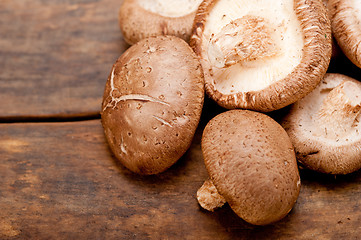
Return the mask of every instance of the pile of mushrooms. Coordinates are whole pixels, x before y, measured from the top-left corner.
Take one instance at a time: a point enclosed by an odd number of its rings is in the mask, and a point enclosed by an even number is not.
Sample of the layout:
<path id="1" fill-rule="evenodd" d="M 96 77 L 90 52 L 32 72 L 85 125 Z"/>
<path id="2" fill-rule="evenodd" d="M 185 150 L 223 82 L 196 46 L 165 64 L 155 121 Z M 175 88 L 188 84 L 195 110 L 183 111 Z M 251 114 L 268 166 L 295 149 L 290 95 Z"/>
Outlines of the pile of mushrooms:
<path id="1" fill-rule="evenodd" d="M 360 134 L 361 84 L 356 80 L 340 74 L 327 74 L 332 52 L 332 40 L 331 29 L 339 45 L 354 64 L 361 67 L 361 51 L 358 47 L 361 40 L 360 26 L 361 5 L 358 1 L 330 0 L 326 1 L 314 0 L 203 0 L 124 0 L 119 11 L 119 24 L 125 41 L 132 45 L 113 65 L 104 92 L 101 115 L 105 136 L 114 155 L 128 169 L 138 174 L 148 175 L 161 173 L 174 164 L 189 148 L 200 119 L 205 93 L 221 106 L 228 110 L 209 121 L 203 132 L 201 146 L 205 164 L 209 177 L 196 193 L 200 207 L 212 211 L 226 203 L 244 220 L 255 225 L 265 225 L 281 220 L 291 211 L 299 195 L 301 183 L 297 164 L 320 172 L 332 174 L 348 174 L 361 168 L 361 138 Z M 279 123 L 264 113 L 280 109 L 292 105 L 286 117 Z"/>

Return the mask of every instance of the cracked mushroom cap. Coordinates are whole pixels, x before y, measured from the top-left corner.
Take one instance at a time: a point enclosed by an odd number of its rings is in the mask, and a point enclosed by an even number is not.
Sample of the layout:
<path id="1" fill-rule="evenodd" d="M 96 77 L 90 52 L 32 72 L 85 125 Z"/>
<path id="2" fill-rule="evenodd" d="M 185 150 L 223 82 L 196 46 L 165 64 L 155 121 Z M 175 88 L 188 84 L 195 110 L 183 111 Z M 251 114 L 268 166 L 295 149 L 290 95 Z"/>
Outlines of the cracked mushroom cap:
<path id="1" fill-rule="evenodd" d="M 272 223 L 285 217 L 294 205 L 298 197 L 300 188 L 300 179 L 294 151 L 290 140 L 286 132 L 276 121 L 264 114 L 246 110 L 231 110 L 218 115 L 210 121 L 204 129 L 201 145 L 205 164 L 211 180 L 219 193 L 226 201 L 237 215 L 249 223 L 256 225 L 263 225 Z M 202 200 L 200 191 L 197 198 Z M 213 198 L 220 199 L 214 193 Z M 205 204 L 212 208 L 214 204 Z"/>
<path id="2" fill-rule="evenodd" d="M 361 50 L 360 46 L 361 38 L 361 28 L 360 24 L 361 20 L 361 0 L 328 0 L 328 9 L 332 27 L 332 31 L 335 38 L 338 44 L 342 50 L 345 55 L 357 66 L 361 69 Z"/>
<path id="3" fill-rule="evenodd" d="M 239 108 L 250 109 L 260 111 L 272 111 L 286 106 L 305 96 L 315 88 L 322 78 L 328 67 L 331 55 L 331 33 L 330 24 L 324 4 L 319 0 L 281 0 L 277 1 L 261 0 L 257 1 L 235 0 L 205 0 L 198 9 L 193 28 L 193 33 L 190 43 L 196 53 L 200 58 L 205 74 L 206 93 L 220 105 L 228 109 Z"/>
<path id="4" fill-rule="evenodd" d="M 146 37 L 162 35 L 173 35 L 181 38 L 188 42 L 191 34 L 193 22 L 196 11 L 202 0 L 124 0 L 124 1 L 119 10 L 119 24 L 125 41 L 131 45 Z"/>
<path id="5" fill-rule="evenodd" d="M 105 87 L 103 99 L 101 116 L 106 138 L 112 151 L 122 164 L 133 172 L 146 175 L 159 173 L 167 169 L 179 159 L 189 148 L 200 118 L 204 97 L 204 82 L 202 69 L 197 57 L 187 43 L 179 38 L 171 36 L 158 36 L 142 40 L 128 49 L 114 64 Z"/>
<path id="6" fill-rule="evenodd" d="M 307 96 L 294 104 L 282 124 L 289 135 L 294 145 L 298 161 L 308 168 L 320 172 L 334 174 L 345 174 L 353 172 L 361 168 L 361 124 L 358 123 L 361 121 L 360 113 L 361 109 L 361 83 L 349 77 L 339 74 L 326 74 L 324 79 L 316 89 Z"/>

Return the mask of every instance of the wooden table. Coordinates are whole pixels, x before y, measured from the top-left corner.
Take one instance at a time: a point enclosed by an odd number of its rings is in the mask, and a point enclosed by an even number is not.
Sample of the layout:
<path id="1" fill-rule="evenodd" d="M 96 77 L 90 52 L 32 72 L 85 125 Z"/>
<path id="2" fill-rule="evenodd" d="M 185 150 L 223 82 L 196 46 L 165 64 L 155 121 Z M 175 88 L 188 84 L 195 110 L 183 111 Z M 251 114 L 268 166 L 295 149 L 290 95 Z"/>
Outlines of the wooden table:
<path id="1" fill-rule="evenodd" d="M 207 177 L 200 148 L 200 141 L 203 128 L 210 119 L 223 110 L 210 100 L 206 100 L 201 122 L 189 151 L 169 170 L 156 176 L 140 176 L 133 174 L 117 162 L 109 150 L 104 137 L 99 117 L 99 113 L 104 86 L 112 65 L 127 47 L 118 28 L 117 13 L 121 1 L 111 0 L 77 0 L 73 1 L 55 0 L 1 0 L 0 5 L 0 208 L 0 239 L 361 239 L 361 171 L 344 176 L 331 176 L 300 169 L 302 185 L 298 201 L 288 216 L 279 222 L 268 226 L 251 226 L 235 215 L 227 205 L 213 213 L 202 210 L 195 199 L 196 191 Z M 361 72 L 342 56 L 331 64 L 330 71 L 339 72 L 361 79 Z M 283 114 L 284 110 L 270 114 L 277 119 Z"/>

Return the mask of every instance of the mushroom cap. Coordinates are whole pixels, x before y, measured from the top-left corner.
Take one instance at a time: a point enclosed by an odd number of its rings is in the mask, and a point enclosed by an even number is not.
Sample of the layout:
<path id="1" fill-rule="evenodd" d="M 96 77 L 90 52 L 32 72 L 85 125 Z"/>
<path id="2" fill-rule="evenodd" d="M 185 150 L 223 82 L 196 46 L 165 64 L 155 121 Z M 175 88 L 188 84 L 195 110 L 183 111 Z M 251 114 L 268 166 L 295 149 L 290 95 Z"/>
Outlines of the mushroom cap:
<path id="1" fill-rule="evenodd" d="M 164 171 L 177 161 L 189 148 L 200 118 L 204 97 L 204 82 L 202 69 L 197 57 L 187 43 L 179 38 L 171 36 L 159 36 L 141 40 L 126 51 L 114 64 L 105 87 L 101 116 L 106 138 L 112 151 L 122 164 L 135 173 L 144 174 L 155 174 Z"/>
<path id="2" fill-rule="evenodd" d="M 330 24 L 324 4 L 318 0 L 285 0 L 275 1 L 263 0 L 257 1 L 235 0 L 205 0 L 199 7 L 196 15 L 190 44 L 196 53 L 200 57 L 202 66 L 205 73 L 205 86 L 207 94 L 220 105 L 228 109 L 241 108 L 266 112 L 276 110 L 295 102 L 305 96 L 315 88 L 325 74 L 329 64 L 331 55 L 331 31 Z M 274 54 L 270 56 L 261 56 L 257 59 L 241 62 L 223 69 L 213 66 L 209 60 L 209 50 L 210 40 L 228 24 L 232 24 L 238 19 L 247 16 L 256 16 L 264 19 L 265 24 L 269 26 L 271 37 L 275 41 Z M 247 39 L 248 35 L 243 38 Z"/>
<path id="3" fill-rule="evenodd" d="M 328 0 L 328 6 L 329 14 L 331 22 L 332 30 L 334 36 L 338 44 L 342 50 L 345 55 L 357 66 L 361 69 L 361 48 L 359 47 L 361 39 L 361 29 L 360 25 L 361 17 L 361 2 L 358 0 Z"/>
<path id="4" fill-rule="evenodd" d="M 249 223 L 256 225 L 265 225 L 282 219 L 293 207 L 298 197 L 300 188 L 300 179 L 294 151 L 290 140 L 286 132 L 276 121 L 264 114 L 247 110 L 231 110 L 215 116 L 205 127 L 201 144 L 205 165 L 211 179 L 217 190 L 226 200 L 237 215 Z"/>
<path id="5" fill-rule="evenodd" d="M 178 0 L 174 1 L 156 0 L 124 0 L 119 11 L 119 24 L 124 38 L 127 43 L 131 45 L 146 37 L 162 35 L 171 35 L 179 37 L 188 42 L 191 34 L 193 22 L 196 10 L 202 0 Z"/>
<path id="6" fill-rule="evenodd" d="M 295 149 L 297 160 L 303 165 L 308 168 L 320 172 L 334 174 L 345 174 L 353 172 L 361 168 L 361 134 L 361 125 L 358 124 L 361 120 L 359 115 L 346 135 L 334 138 L 329 136 L 330 134 L 326 127 L 320 127 L 317 123 L 317 115 L 324 101 L 329 93 L 343 82 L 349 81 L 361 87 L 361 83 L 354 79 L 341 74 L 326 74 L 324 79 L 316 89 L 307 96 L 294 104 L 291 108 L 289 113 L 282 121 L 282 125 L 286 130 L 291 139 Z M 335 119 L 335 123 L 341 120 Z"/>

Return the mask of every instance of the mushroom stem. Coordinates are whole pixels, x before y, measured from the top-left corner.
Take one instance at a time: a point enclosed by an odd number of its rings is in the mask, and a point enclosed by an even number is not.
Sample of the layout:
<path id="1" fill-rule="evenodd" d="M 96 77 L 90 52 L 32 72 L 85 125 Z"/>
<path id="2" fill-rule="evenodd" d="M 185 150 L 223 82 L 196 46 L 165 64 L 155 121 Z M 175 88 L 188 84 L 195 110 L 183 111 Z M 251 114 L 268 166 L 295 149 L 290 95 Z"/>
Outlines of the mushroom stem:
<path id="1" fill-rule="evenodd" d="M 226 202 L 226 201 L 223 196 L 220 195 L 217 190 L 213 183 L 210 179 L 207 179 L 199 189 L 198 188 L 197 195 L 197 199 L 202 208 L 212 212 L 217 208 L 219 208 L 223 206 Z"/>
<path id="2" fill-rule="evenodd" d="M 326 135 L 331 138 L 336 138 L 341 137 L 347 134 L 357 120 L 357 118 L 361 111 L 361 90 L 359 86 L 355 83 L 350 81 L 344 81 L 339 85 L 332 90 L 327 96 L 323 103 L 319 112 L 318 120 L 321 126 L 321 129 L 325 131 Z"/>
<path id="3" fill-rule="evenodd" d="M 231 22 L 222 28 L 218 34 L 212 36 L 208 48 L 208 57 L 211 64 L 212 65 L 218 68 L 228 67 L 237 63 L 244 61 L 251 61 L 263 57 L 275 55 L 275 45 L 271 35 L 271 29 L 263 18 L 254 16 L 246 15 Z"/>

